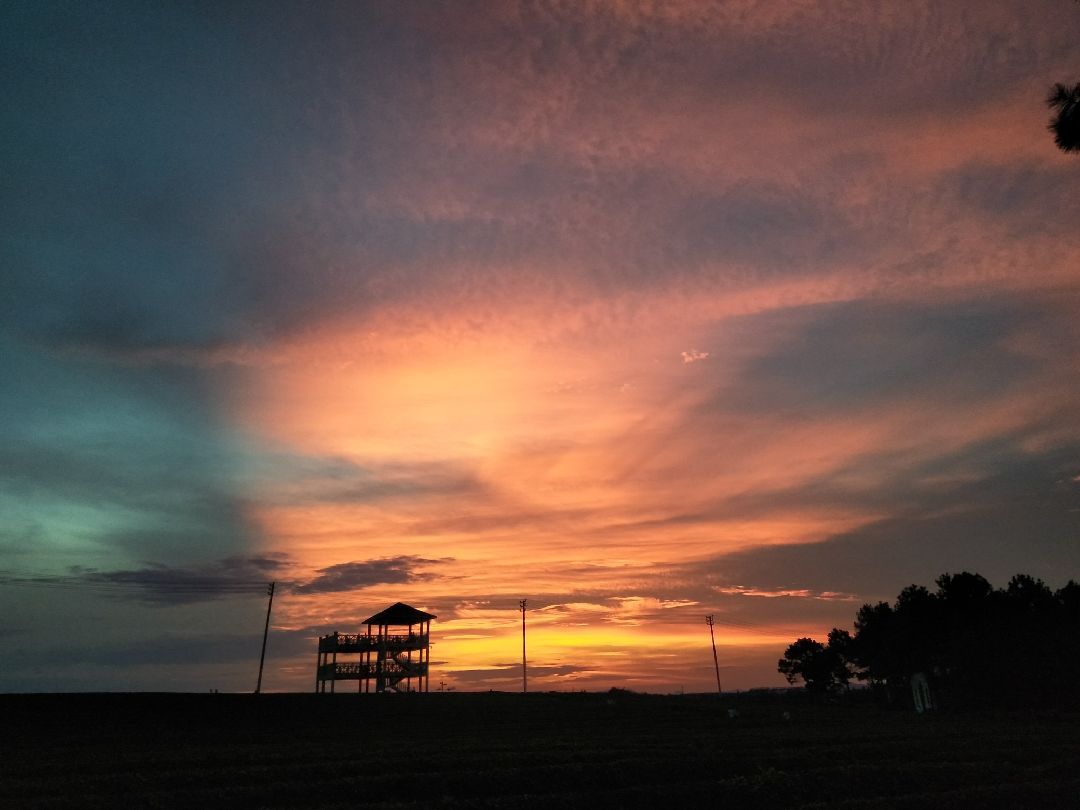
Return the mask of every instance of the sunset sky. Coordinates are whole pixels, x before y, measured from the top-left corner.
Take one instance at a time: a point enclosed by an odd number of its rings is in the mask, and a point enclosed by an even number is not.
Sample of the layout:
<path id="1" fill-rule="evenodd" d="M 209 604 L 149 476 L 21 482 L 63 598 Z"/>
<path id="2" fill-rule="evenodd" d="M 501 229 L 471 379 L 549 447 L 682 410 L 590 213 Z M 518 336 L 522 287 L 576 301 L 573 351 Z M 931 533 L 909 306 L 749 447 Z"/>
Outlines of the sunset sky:
<path id="1" fill-rule="evenodd" d="M 1080 574 L 1080 161 L 1054 148 L 1044 99 L 1052 83 L 1080 81 L 1080 6 L 1070 0 L 616 2 L 68 3 L 15 0 L 0 11 L 4 89 L 0 218 L 0 690 L 253 690 L 266 606 L 263 582 L 278 581 L 263 688 L 312 690 L 317 635 L 347 630 L 398 599 L 434 613 L 431 683 L 463 690 L 520 688 L 520 599 L 528 599 L 530 688 L 700 691 L 716 687 L 705 614 L 713 614 L 724 689 L 783 685 L 775 662 L 792 639 L 850 625 L 858 607 L 950 571 L 978 571 L 1000 587 L 1021 570 L 1059 587 Z"/>

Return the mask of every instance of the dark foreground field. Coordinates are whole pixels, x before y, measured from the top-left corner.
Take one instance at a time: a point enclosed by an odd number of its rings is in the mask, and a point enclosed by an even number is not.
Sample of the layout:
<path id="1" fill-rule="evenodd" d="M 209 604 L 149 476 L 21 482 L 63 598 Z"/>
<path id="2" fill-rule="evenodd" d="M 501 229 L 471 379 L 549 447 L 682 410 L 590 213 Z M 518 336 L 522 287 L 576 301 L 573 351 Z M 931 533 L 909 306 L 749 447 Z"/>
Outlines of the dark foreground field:
<path id="1" fill-rule="evenodd" d="M 1080 717 L 1046 714 L 951 715 L 926 717 L 862 706 L 809 706 L 796 700 L 612 694 L 431 694 L 425 695 L 122 695 L 0 696 L 3 756 L 0 765 L 0 807 L 487 807 L 743 807 L 941 808 L 946 807 L 1080 807 Z M 740 717 L 728 718 L 726 707 L 737 705 Z"/>

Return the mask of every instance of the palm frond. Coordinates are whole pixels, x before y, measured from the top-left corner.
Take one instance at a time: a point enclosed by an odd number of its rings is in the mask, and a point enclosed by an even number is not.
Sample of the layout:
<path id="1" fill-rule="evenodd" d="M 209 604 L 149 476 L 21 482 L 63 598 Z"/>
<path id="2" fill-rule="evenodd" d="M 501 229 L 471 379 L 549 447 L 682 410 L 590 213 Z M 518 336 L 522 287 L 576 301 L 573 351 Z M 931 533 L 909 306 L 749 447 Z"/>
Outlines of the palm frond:
<path id="1" fill-rule="evenodd" d="M 1056 145 L 1064 152 L 1080 152 L 1080 82 L 1071 87 L 1057 82 L 1047 96 L 1046 103 L 1055 113 L 1048 125 L 1049 131 L 1053 133 Z"/>
<path id="2" fill-rule="evenodd" d="M 1047 105 L 1053 109 L 1060 107 L 1067 103 L 1075 90 L 1075 88 L 1070 88 L 1066 85 L 1061 83 L 1055 83 L 1046 99 Z"/>

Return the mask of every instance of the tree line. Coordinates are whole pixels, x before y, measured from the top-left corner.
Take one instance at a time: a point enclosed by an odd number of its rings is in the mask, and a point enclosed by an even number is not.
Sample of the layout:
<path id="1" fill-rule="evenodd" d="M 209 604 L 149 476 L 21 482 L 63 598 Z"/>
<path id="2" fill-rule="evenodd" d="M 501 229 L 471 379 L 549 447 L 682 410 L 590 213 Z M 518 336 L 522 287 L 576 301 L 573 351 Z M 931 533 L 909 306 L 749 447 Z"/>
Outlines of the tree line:
<path id="1" fill-rule="evenodd" d="M 863 681 L 887 703 L 910 702 L 912 676 L 926 677 L 940 705 L 1019 705 L 1079 703 L 1075 682 L 1080 666 L 1080 585 L 1072 581 L 1054 593 L 1042 580 L 1023 574 L 1015 575 L 1004 589 L 994 589 L 983 576 L 966 572 L 939 576 L 935 591 L 913 584 L 902 590 L 894 603 L 863 604 L 855 617 L 854 632 L 833 628 L 824 644 L 812 638 L 800 638 L 790 645 L 778 663 L 778 671 L 794 684 L 801 678 L 810 692 L 824 694 L 845 690 L 853 680 Z"/>

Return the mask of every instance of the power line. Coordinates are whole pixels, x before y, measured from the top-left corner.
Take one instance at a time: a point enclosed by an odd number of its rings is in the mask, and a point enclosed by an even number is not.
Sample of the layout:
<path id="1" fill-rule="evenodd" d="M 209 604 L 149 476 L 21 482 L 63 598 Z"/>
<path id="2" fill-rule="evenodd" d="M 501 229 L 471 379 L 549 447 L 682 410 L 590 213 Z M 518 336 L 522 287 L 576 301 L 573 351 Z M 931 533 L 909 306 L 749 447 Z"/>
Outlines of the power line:
<path id="1" fill-rule="evenodd" d="M 134 590 L 148 594 L 173 595 L 232 595 L 257 594 L 265 589 L 266 581 L 229 580 L 221 581 L 210 580 L 169 582 L 156 579 L 96 579 L 80 577 L 0 577 L 0 586 L 32 588 L 56 588 L 72 590 L 84 590 L 107 594 L 131 594 Z"/>

